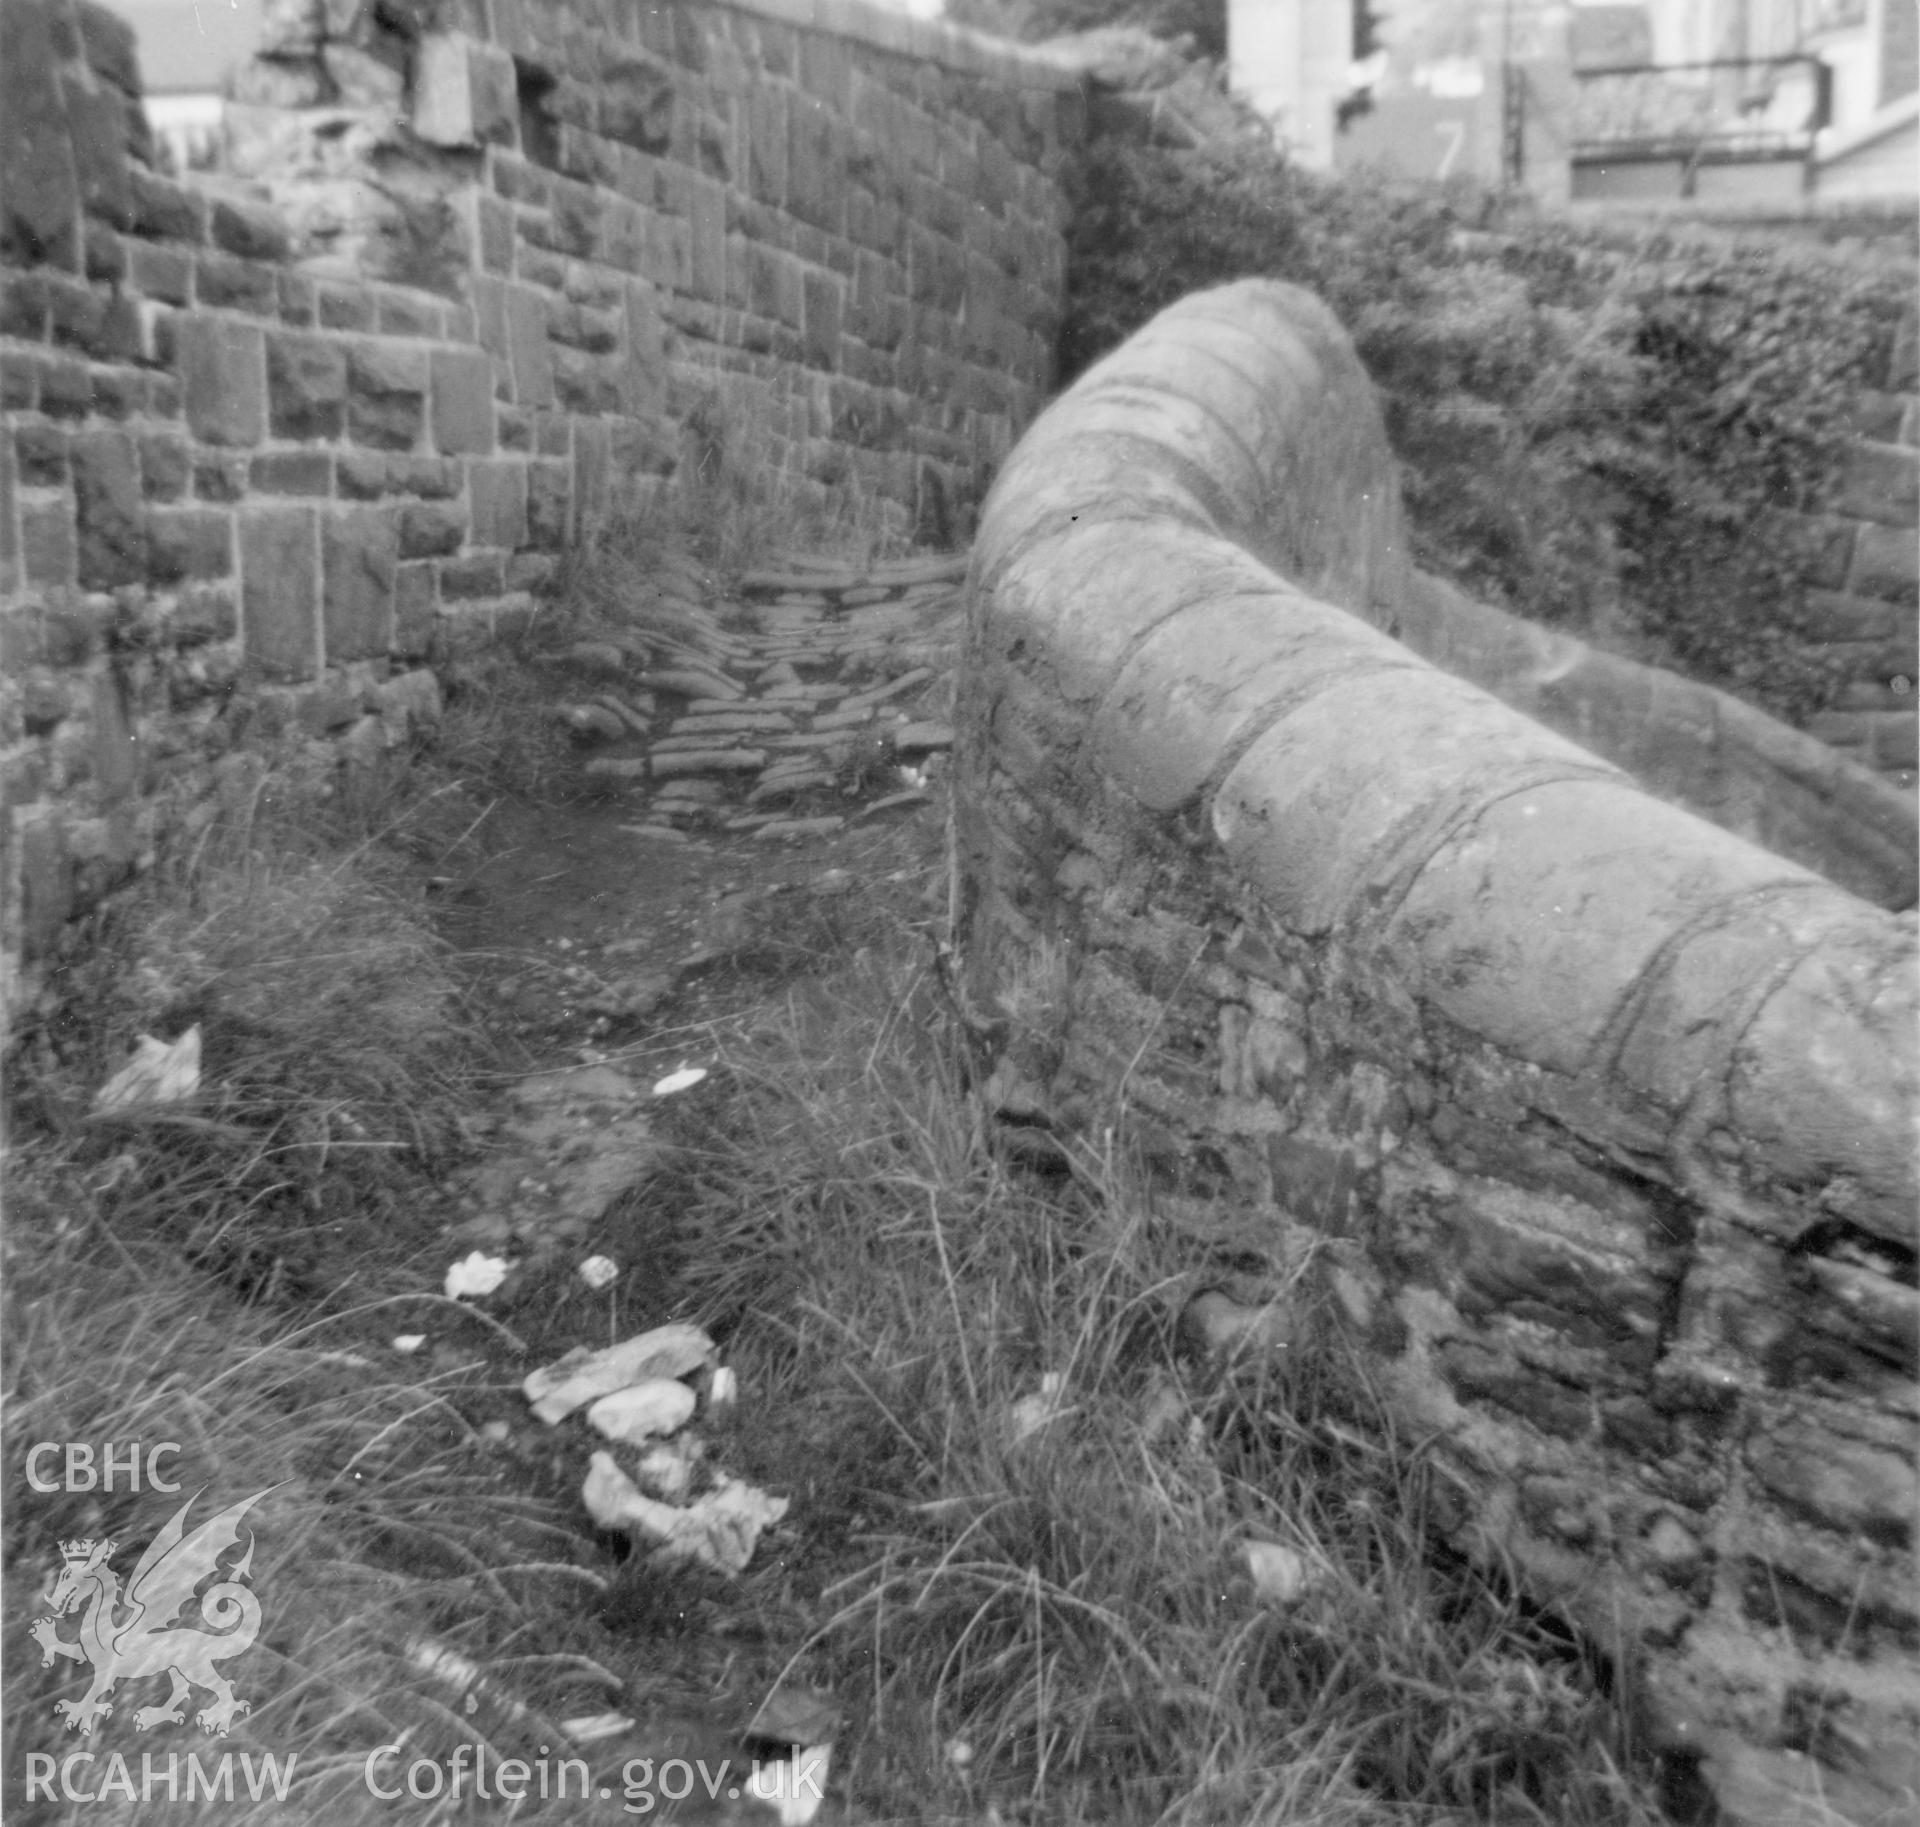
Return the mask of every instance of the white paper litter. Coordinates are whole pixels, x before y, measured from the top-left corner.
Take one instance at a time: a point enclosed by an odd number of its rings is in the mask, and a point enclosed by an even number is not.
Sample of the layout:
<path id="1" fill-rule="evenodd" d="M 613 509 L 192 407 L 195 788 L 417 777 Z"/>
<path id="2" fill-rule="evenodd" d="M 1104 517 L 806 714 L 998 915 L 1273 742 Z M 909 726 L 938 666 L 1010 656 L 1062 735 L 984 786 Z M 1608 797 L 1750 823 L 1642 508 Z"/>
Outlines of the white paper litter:
<path id="1" fill-rule="evenodd" d="M 403 1355 L 411 1355 L 417 1353 L 426 1344 L 426 1334 L 406 1334 L 395 1336 L 391 1342 L 393 1350 Z"/>
<path id="2" fill-rule="evenodd" d="M 704 1080 L 708 1075 L 707 1069 L 684 1067 L 653 1083 L 652 1094 L 656 1097 L 665 1097 L 688 1089 Z"/>
<path id="3" fill-rule="evenodd" d="M 476 1250 L 460 1261 L 450 1266 L 445 1277 L 445 1293 L 451 1299 L 469 1298 L 491 1293 L 498 1288 L 515 1265 L 509 1260 Z"/>
<path id="4" fill-rule="evenodd" d="M 1024 1397 L 1015 1402 L 1010 1410 L 1009 1423 L 1012 1443 L 1017 1445 L 1050 1424 L 1061 1412 L 1059 1398 L 1064 1388 L 1064 1378 L 1060 1372 L 1043 1374 L 1038 1394 Z"/>
<path id="5" fill-rule="evenodd" d="M 716 1351 L 712 1341 L 698 1326 L 675 1323 L 650 1330 L 599 1352 L 576 1348 L 554 1363 L 532 1372 L 523 1382 L 523 1391 L 538 1417 L 550 1426 L 597 1398 L 657 1377 L 680 1377 L 710 1362 Z"/>
<path id="6" fill-rule="evenodd" d="M 788 1757 L 769 1763 L 756 1763 L 748 1782 L 749 1793 L 777 1810 L 782 1827 L 808 1827 L 822 1805 L 831 1756 L 831 1745 L 796 1747 Z"/>
<path id="7" fill-rule="evenodd" d="M 201 1064 L 201 1031 L 197 1023 L 171 1044 L 149 1035 L 139 1036 L 133 1056 L 98 1089 L 91 1108 L 97 1113 L 130 1108 L 172 1105 L 188 1102 L 198 1093 Z"/>
<path id="8" fill-rule="evenodd" d="M 831 1743 L 841 1719 L 841 1709 L 829 1694 L 801 1683 L 780 1683 L 762 1703 L 745 1729 L 745 1738 L 795 1747 Z"/>
<path id="9" fill-rule="evenodd" d="M 634 1728 L 637 1722 L 632 1717 L 616 1713 L 607 1713 L 563 1720 L 560 1728 L 575 1745 L 584 1746 L 618 1736 Z"/>
<path id="10" fill-rule="evenodd" d="M 731 1414 L 737 1398 L 737 1379 L 733 1370 L 724 1364 L 713 1369 L 707 1400 L 709 1415 L 717 1420 Z"/>
<path id="11" fill-rule="evenodd" d="M 1255 1540 L 1244 1543 L 1243 1552 L 1257 1595 L 1273 1603 L 1287 1606 L 1295 1603 L 1319 1579 L 1316 1571 L 1306 1559 L 1296 1551 L 1279 1544 Z"/>
<path id="12" fill-rule="evenodd" d="M 636 1469 L 640 1485 L 650 1496 L 675 1503 L 685 1497 L 691 1486 L 694 1470 L 699 1458 L 697 1441 L 658 1441 L 640 1457 Z"/>
<path id="13" fill-rule="evenodd" d="M 587 1421 L 598 1433 L 615 1442 L 638 1445 L 675 1432 L 691 1418 L 696 1406 L 695 1394 L 686 1384 L 669 1378 L 653 1378 L 597 1399 L 587 1410 Z"/>
<path id="14" fill-rule="evenodd" d="M 1261 1354 L 1286 1350 L 1293 1341 L 1297 1323 L 1293 1310 L 1280 1300 L 1256 1308 L 1236 1301 L 1220 1290 L 1208 1290 L 1191 1301 L 1181 1316 L 1180 1329 L 1209 1355 Z"/>
<path id="15" fill-rule="evenodd" d="M 582 1261 L 577 1268 L 576 1273 L 581 1281 L 591 1290 L 598 1291 L 611 1285 L 620 1275 L 619 1265 L 612 1259 L 603 1255 L 593 1255 Z"/>
<path id="16" fill-rule="evenodd" d="M 738 1480 L 728 1479 L 690 1506 L 678 1507 L 646 1497 L 606 1451 L 594 1452 L 583 1490 L 584 1503 L 598 1527 L 626 1530 L 638 1543 L 653 1547 L 662 1560 L 694 1559 L 724 1572 L 737 1573 L 749 1563 L 761 1531 L 783 1517 L 789 1507 L 788 1499 L 774 1498 Z"/>

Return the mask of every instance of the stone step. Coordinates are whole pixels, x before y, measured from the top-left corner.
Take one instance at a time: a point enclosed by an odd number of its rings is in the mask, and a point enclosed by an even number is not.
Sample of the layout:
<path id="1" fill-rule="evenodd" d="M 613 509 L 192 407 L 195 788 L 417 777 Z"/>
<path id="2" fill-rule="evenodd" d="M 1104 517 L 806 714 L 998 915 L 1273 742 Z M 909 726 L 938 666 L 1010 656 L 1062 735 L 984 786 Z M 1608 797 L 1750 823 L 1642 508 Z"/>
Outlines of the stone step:
<path id="1" fill-rule="evenodd" d="M 872 721 L 879 707 L 872 705 L 856 707 L 851 706 L 817 716 L 813 722 L 814 732 L 846 732 Z"/>
<path id="2" fill-rule="evenodd" d="M 754 805 L 772 799 L 793 797 L 810 790 L 829 788 L 835 783 L 831 771 L 815 768 L 799 773 L 775 775 L 770 771 L 747 794 L 747 804 Z"/>
<path id="3" fill-rule="evenodd" d="M 849 688 L 843 685 L 823 682 L 815 685 L 797 684 L 785 685 L 761 693 L 749 702 L 799 709 L 811 706 L 827 706 L 845 696 Z"/>
<path id="4" fill-rule="evenodd" d="M 742 709 L 737 711 L 684 716 L 673 721 L 669 728 L 669 738 L 704 735 L 733 735 L 762 732 L 786 732 L 794 727 L 792 714 L 774 709 Z"/>
<path id="5" fill-rule="evenodd" d="M 653 670 L 643 675 L 641 682 L 649 688 L 676 692 L 698 699 L 722 698 L 732 700 L 744 696 L 744 687 L 719 673 L 682 667 Z"/>
<path id="6" fill-rule="evenodd" d="M 765 765 L 767 755 L 763 749 L 711 749 L 665 752 L 657 746 L 651 758 L 651 776 L 656 779 L 668 779 L 685 775 L 756 773 Z"/>
<path id="7" fill-rule="evenodd" d="M 902 725 L 892 731 L 891 738 L 896 751 L 902 753 L 919 753 L 950 750 L 954 739 L 954 732 L 951 726 L 943 723 L 928 721 Z"/>
<path id="8" fill-rule="evenodd" d="M 860 693 L 848 699 L 842 709 L 850 711 L 884 703 L 928 682 L 933 676 L 931 670 L 925 667 L 918 667 L 903 674 L 881 687 Z"/>
<path id="9" fill-rule="evenodd" d="M 769 738 L 766 747 L 776 752 L 818 750 L 847 745 L 851 733 L 849 729 L 816 730 L 810 732 Z"/>
<path id="10" fill-rule="evenodd" d="M 847 824 L 844 816 L 833 815 L 804 819 L 774 819 L 758 827 L 753 834 L 755 840 L 780 840 L 793 841 L 808 837 L 827 835 L 839 831 Z"/>

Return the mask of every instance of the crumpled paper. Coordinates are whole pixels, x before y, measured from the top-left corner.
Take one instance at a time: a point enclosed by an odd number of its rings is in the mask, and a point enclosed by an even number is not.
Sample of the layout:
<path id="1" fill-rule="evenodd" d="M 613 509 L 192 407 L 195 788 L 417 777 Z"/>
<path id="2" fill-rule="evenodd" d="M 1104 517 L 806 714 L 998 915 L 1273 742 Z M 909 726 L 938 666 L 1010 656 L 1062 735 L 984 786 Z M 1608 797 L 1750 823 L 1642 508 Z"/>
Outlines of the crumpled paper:
<path id="1" fill-rule="evenodd" d="M 1307 1559 L 1295 1550 L 1279 1544 L 1251 1539 L 1243 1544 L 1243 1554 L 1257 1595 L 1277 1605 L 1293 1605 L 1321 1580 L 1322 1575 Z"/>
<path id="2" fill-rule="evenodd" d="M 139 1037 L 134 1055 L 99 1088 L 91 1107 L 95 1113 L 135 1108 L 181 1104 L 193 1100 L 199 1088 L 201 1065 L 201 1031 L 197 1023 L 170 1044 L 147 1034 Z"/>
<path id="3" fill-rule="evenodd" d="M 523 1382 L 523 1390 L 535 1413 L 545 1423 L 552 1426 L 577 1409 L 601 1397 L 653 1378 L 677 1378 L 711 1361 L 716 1352 L 712 1340 L 700 1328 L 683 1322 L 659 1327 L 597 1352 L 577 1347 L 552 1364 L 532 1372 Z"/>
<path id="4" fill-rule="evenodd" d="M 822 1806 L 832 1753 L 830 1744 L 792 1747 L 787 1757 L 767 1763 L 756 1762 L 748 1784 L 749 1794 L 776 1809 L 781 1827 L 807 1827 Z"/>
<path id="5" fill-rule="evenodd" d="M 655 1377 L 597 1399 L 587 1410 L 586 1420 L 601 1436 L 616 1442 L 640 1446 L 660 1436 L 671 1435 L 692 1418 L 696 1405 L 695 1393 L 685 1384 L 673 1379 Z"/>
<path id="6" fill-rule="evenodd" d="M 495 1291 L 515 1265 L 507 1259 L 476 1250 L 447 1269 L 444 1286 L 446 1297 L 454 1299 L 477 1297 Z"/>
<path id="7" fill-rule="evenodd" d="M 1048 1426 L 1063 1413 L 1060 1399 L 1064 1392 L 1065 1380 L 1061 1373 L 1049 1372 L 1042 1376 L 1038 1393 L 1020 1398 L 1011 1407 L 1008 1420 L 1010 1444 L 1018 1445 Z"/>
<path id="8" fill-rule="evenodd" d="M 582 1497 L 597 1526 L 624 1531 L 665 1560 L 693 1559 L 725 1573 L 738 1573 L 748 1565 L 762 1531 L 785 1516 L 790 1500 L 773 1497 L 737 1479 L 727 1479 L 690 1506 L 678 1507 L 646 1497 L 607 1452 L 593 1453 Z"/>

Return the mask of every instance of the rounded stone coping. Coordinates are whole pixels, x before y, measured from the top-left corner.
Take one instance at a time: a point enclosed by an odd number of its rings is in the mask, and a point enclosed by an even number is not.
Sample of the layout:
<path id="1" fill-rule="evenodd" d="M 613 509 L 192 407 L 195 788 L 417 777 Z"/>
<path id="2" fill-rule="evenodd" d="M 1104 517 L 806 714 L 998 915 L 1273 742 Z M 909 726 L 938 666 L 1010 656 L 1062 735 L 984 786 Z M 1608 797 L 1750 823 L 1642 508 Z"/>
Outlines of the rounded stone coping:
<path id="1" fill-rule="evenodd" d="M 1670 1148 L 1688 1155 L 1710 1109 L 1740 1135 L 1749 1168 L 1790 1186 L 1854 1176 L 1863 1229 L 1911 1243 L 1916 1012 L 1913 936 L 1905 923 L 1805 868 L 1655 797 L 1612 766 L 1470 683 L 1435 668 L 1381 630 L 1413 583 L 1399 534 L 1394 466 L 1372 390 L 1337 320 L 1310 294 L 1272 281 L 1242 281 L 1173 305 L 1053 404 L 1014 451 L 987 502 L 974 552 L 969 694 L 1039 696 L 1059 737 L 1045 761 L 1002 739 L 990 759 L 1028 786 L 1038 764 L 1098 775 L 1152 815 L 1197 814 L 1228 866 L 1295 935 L 1365 944 L 1420 1001 L 1511 1060 L 1588 1083 L 1602 1098 L 1665 1109 Z M 1758 1078 L 1752 1036 L 1770 1038 Z"/>
<path id="2" fill-rule="evenodd" d="M 1911 795 L 1831 746 L 1714 687 L 1602 650 L 1484 603 L 1436 577 L 1418 573 L 1386 623 L 1389 633 L 1444 670 L 1473 681 L 1519 711 L 1616 763 L 1652 792 L 1806 866 L 1879 906 L 1898 911 L 1913 907 L 1920 892 L 1920 838 Z"/>
<path id="3" fill-rule="evenodd" d="M 1020 87 L 1069 92 L 1083 88 L 1083 76 L 1026 47 L 943 22 L 919 19 L 863 0 L 717 0 L 719 4 L 734 11 L 844 38 L 883 51 L 936 64 L 946 69 Z"/>
<path id="4" fill-rule="evenodd" d="M 1856 1313 L 1910 1337 L 1914 1298 L 1900 1271 L 1915 1243 L 1916 951 L 1913 923 L 1650 793 L 1623 772 L 1387 634 L 1418 584 L 1400 546 L 1393 466 L 1371 388 L 1329 311 L 1293 287 L 1246 281 L 1174 305 L 1046 411 L 1000 473 L 974 546 L 951 829 L 955 922 L 974 1006 L 1003 1013 L 994 1071 L 1008 1108 L 1091 1125 L 1123 1094 L 1140 1129 L 1243 1150 L 1253 1211 L 1289 1252 L 1318 1232 L 1356 1328 L 1388 1395 L 1412 1431 L 1450 1444 L 1471 1492 L 1454 1538 L 1497 1555 L 1605 1640 L 1621 1635 L 1671 1769 L 1705 1780 L 1731 1827 L 1893 1818 L 1915 1780 L 1920 1667 L 1908 1637 L 1805 1637 L 1750 1607 L 1748 1576 L 1800 1580 L 1848 1615 L 1910 1617 L 1911 1387 L 1900 1361 L 1866 1341 L 1856 1369 L 1775 1355 L 1784 1339 L 1845 1337 Z M 1554 1234 L 1564 1297 L 1480 1281 L 1473 1314 L 1440 1257 L 1465 1248 L 1498 1260 Z M 1533 1482 L 1593 1493 L 1606 1529 L 1583 1537 L 1526 1515 Z M 1684 1597 L 1644 1522 L 1685 1511 L 1704 1555 Z M 1796 1697 L 1813 1691 L 1851 1724 L 1837 1755 L 1801 1746 Z M 1543 1343 L 1625 1299 L 1635 1347 Z M 1363 1157 L 1380 1161 L 1377 1203 L 1361 1218 L 1351 1176 Z M 1602 1394 L 1647 1418 L 1610 1438 L 1598 1414 Z M 1405 1116 L 1368 1116 L 1401 1096 L 1392 1048 L 1407 1048 Z M 1264 1022 L 1273 1059 L 1295 1056 L 1270 1082 L 1250 1038 Z M 1547 1388 L 1583 1408 L 1576 1422 L 1531 1405 Z M 1514 1133 L 1511 1165 L 1483 1145 Z"/>

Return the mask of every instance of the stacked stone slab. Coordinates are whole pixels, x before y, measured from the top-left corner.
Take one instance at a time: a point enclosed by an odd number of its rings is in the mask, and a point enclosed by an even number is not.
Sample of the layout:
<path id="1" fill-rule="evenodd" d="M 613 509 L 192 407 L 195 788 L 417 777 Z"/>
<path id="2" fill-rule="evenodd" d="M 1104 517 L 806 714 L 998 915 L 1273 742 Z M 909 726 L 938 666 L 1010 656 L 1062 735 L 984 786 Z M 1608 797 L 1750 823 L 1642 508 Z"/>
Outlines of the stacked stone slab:
<path id="1" fill-rule="evenodd" d="M 837 0 L 595 9 L 565 0 L 444 11 L 350 4 L 270 8 L 268 53 L 242 76 L 234 115 L 241 179 L 175 181 L 154 166 L 129 28 L 89 0 L 7 0 L 0 8 L 0 658 L 13 693 L 5 709 L 7 931 L 41 954 L 71 914 L 137 867 L 256 707 L 364 753 L 388 681 L 522 626 L 562 549 L 621 512 L 644 511 L 683 463 L 708 483 L 775 483 L 799 508 L 856 488 L 881 517 L 948 535 L 1047 387 L 1065 264 L 1054 165 L 1079 132 L 1075 79 L 979 40 Z"/>
<path id="2" fill-rule="evenodd" d="M 1919 991 L 1912 924 L 1644 792 L 1617 769 L 1419 657 L 1383 632 L 1413 587 L 1379 410 L 1346 337 L 1320 304 L 1292 288 L 1251 282 L 1184 300 L 1092 370 L 1022 440 L 988 503 L 973 560 L 952 799 L 963 990 L 994 1063 L 986 1090 L 1005 1115 L 1120 1141 L 1145 1165 L 1155 1216 L 1240 1271 L 1262 1254 L 1315 1322 L 1344 1335 L 1399 1418 L 1446 1466 L 1440 1523 L 1587 1628 L 1645 1698 L 1668 1771 L 1745 1827 L 1911 1821 L 1920 1793 L 1920 1384 L 1913 1131 Z"/>
<path id="3" fill-rule="evenodd" d="M 697 576 L 675 570 L 655 585 L 660 600 L 643 607 L 630 634 L 582 648 L 605 648 L 608 690 L 559 708 L 565 722 L 604 749 L 586 762 L 586 772 L 617 785 L 632 807 L 635 834 L 677 843 L 745 832 L 767 840 L 829 834 L 854 819 L 926 800 L 921 782 L 929 767 L 943 768 L 953 731 L 939 716 L 957 652 L 965 558 L 935 557 L 854 567 L 823 559 L 791 558 L 785 568 L 748 574 L 737 602 L 711 599 Z M 672 633 L 661 633 L 664 608 Z"/>

